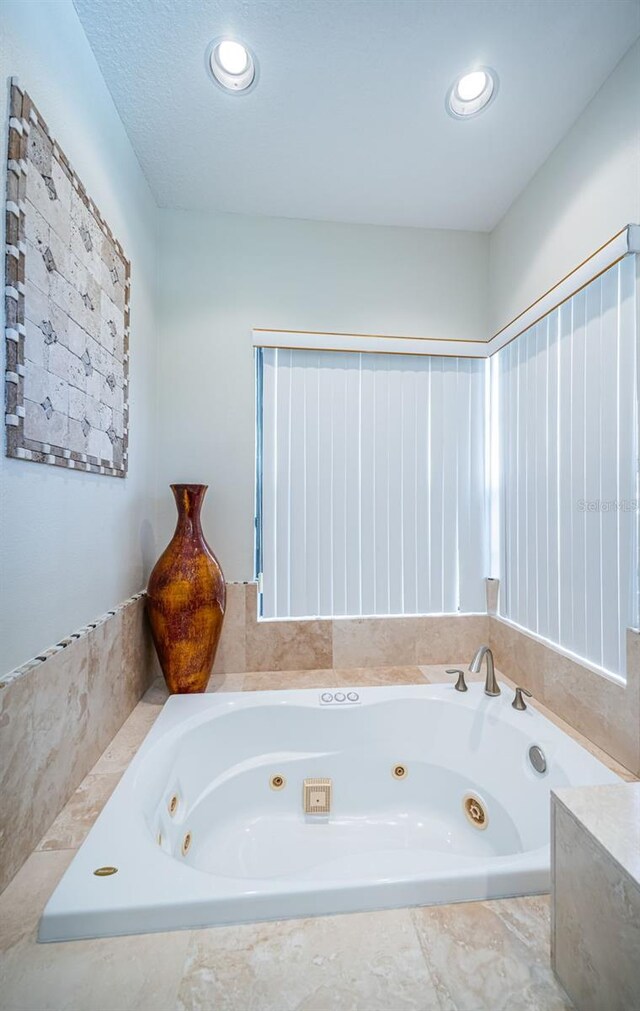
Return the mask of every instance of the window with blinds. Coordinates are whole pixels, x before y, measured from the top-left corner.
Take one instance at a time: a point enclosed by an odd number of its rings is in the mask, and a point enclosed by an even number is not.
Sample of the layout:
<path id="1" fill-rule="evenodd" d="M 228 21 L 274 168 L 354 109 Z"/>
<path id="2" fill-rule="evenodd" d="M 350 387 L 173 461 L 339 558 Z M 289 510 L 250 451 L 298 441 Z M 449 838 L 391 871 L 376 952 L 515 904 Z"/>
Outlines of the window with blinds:
<path id="1" fill-rule="evenodd" d="M 417 614 L 484 611 L 486 574 L 485 441 L 486 360 L 263 348 L 258 353 L 258 571 L 261 575 L 261 612 L 263 617 Z"/>
<path id="2" fill-rule="evenodd" d="M 485 611 L 485 576 L 500 577 L 499 616 L 612 674 L 626 675 L 626 628 L 639 625 L 638 350 L 637 257 L 628 254 L 488 359 L 264 348 L 258 350 L 259 402 L 257 555 L 263 617 L 469 613 Z"/>
<path id="3" fill-rule="evenodd" d="M 499 493 L 500 613 L 506 618 L 610 672 L 624 675 L 626 667 L 625 629 L 638 626 L 638 374 L 635 257 L 628 256 L 496 354 L 492 376 L 500 470 Z"/>

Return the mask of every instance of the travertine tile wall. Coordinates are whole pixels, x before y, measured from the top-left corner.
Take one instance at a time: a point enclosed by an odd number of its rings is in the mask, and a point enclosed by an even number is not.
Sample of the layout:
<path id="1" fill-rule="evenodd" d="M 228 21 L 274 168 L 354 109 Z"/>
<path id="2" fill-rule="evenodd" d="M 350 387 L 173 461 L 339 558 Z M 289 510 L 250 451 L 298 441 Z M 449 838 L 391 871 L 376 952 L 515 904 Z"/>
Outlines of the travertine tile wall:
<path id="1" fill-rule="evenodd" d="M 351 618 L 274 621 L 258 622 L 257 617 L 257 587 L 255 583 L 229 583 L 227 587 L 227 608 L 224 627 L 214 669 L 218 673 L 229 673 L 278 670 L 306 670 L 469 662 L 478 646 L 488 641 L 489 619 L 486 615 L 368 618 Z"/>
<path id="2" fill-rule="evenodd" d="M 140 593 L 23 666 L 0 679 L 0 891 L 6 886 L 135 706 L 156 671 L 144 615 L 144 594 Z"/>
<path id="3" fill-rule="evenodd" d="M 530 690 L 537 699 L 636 775 L 640 775 L 640 635 L 630 629 L 627 633 L 627 685 L 609 679 L 574 661 L 495 616 L 489 619 L 489 639 L 497 667 L 504 671 L 515 681 Z"/>
<path id="4" fill-rule="evenodd" d="M 560 790 L 552 796 L 552 915 L 551 944 L 552 966 L 579 1011 L 629 1011 L 640 1007 L 640 792 L 640 783 L 615 786 Z"/>

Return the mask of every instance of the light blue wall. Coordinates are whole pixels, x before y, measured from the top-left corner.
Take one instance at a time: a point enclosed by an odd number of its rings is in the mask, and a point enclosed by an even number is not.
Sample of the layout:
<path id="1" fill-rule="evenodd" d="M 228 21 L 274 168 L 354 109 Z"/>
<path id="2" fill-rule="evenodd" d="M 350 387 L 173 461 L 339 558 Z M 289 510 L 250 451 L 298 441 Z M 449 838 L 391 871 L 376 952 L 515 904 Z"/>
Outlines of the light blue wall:
<path id="1" fill-rule="evenodd" d="M 640 44 L 638 40 L 620 62 L 563 139 L 535 175 L 491 234 L 490 251 L 490 288 L 491 332 L 495 332 L 512 319 L 626 225 L 640 222 Z"/>
<path id="2" fill-rule="evenodd" d="M 15 76 L 28 92 L 132 262 L 131 347 L 130 474 L 125 480 L 10 459 L 0 452 L 0 674 L 10 670 L 144 586 L 149 559 L 155 551 L 150 520 L 153 512 L 156 441 L 153 428 L 156 388 L 155 300 L 156 296 L 156 207 L 70 0 L 4 0 L 0 5 L 0 74 L 3 84 L 3 146 L 6 138 L 9 77 Z M 3 153 L 2 193 L 4 188 L 5 157 Z"/>
<path id="3" fill-rule="evenodd" d="M 483 339 L 488 327 L 488 235 L 483 233 L 327 223 L 291 219 L 160 210 L 160 392 L 159 525 L 164 539 L 173 525 L 173 507 L 168 485 L 172 481 L 199 481 L 211 485 L 203 509 L 204 527 L 229 579 L 253 579 L 254 447 L 254 382 L 251 327 Z"/>

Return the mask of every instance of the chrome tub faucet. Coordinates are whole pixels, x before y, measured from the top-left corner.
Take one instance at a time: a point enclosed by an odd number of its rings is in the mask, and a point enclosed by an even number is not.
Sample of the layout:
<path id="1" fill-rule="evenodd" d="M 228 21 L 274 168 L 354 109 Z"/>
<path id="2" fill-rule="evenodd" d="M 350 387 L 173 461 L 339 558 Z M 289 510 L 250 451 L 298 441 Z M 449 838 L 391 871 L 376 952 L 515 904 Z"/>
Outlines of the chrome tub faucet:
<path id="1" fill-rule="evenodd" d="M 495 676 L 494 661 L 491 649 L 487 645 L 482 645 L 478 649 L 469 667 L 469 672 L 476 674 L 480 672 L 482 665 L 482 661 L 486 656 L 486 662 L 487 670 L 484 690 L 486 695 L 494 697 L 502 693 Z"/>

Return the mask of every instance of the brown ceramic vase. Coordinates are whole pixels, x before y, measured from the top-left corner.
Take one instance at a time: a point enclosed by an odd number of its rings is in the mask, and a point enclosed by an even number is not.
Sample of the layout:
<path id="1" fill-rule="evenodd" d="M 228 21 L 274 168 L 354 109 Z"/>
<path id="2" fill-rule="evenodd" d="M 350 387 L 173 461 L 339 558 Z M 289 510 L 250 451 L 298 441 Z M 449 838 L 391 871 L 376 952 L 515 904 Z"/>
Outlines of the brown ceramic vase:
<path id="1" fill-rule="evenodd" d="M 225 580 L 220 566 L 203 535 L 200 519 L 201 506 L 208 486 L 195 484 L 171 485 L 177 506 L 178 519 L 173 538 L 155 565 L 149 580 L 146 604 L 155 646 L 168 689 L 172 694 L 205 692 L 221 634 L 225 608 Z"/>

